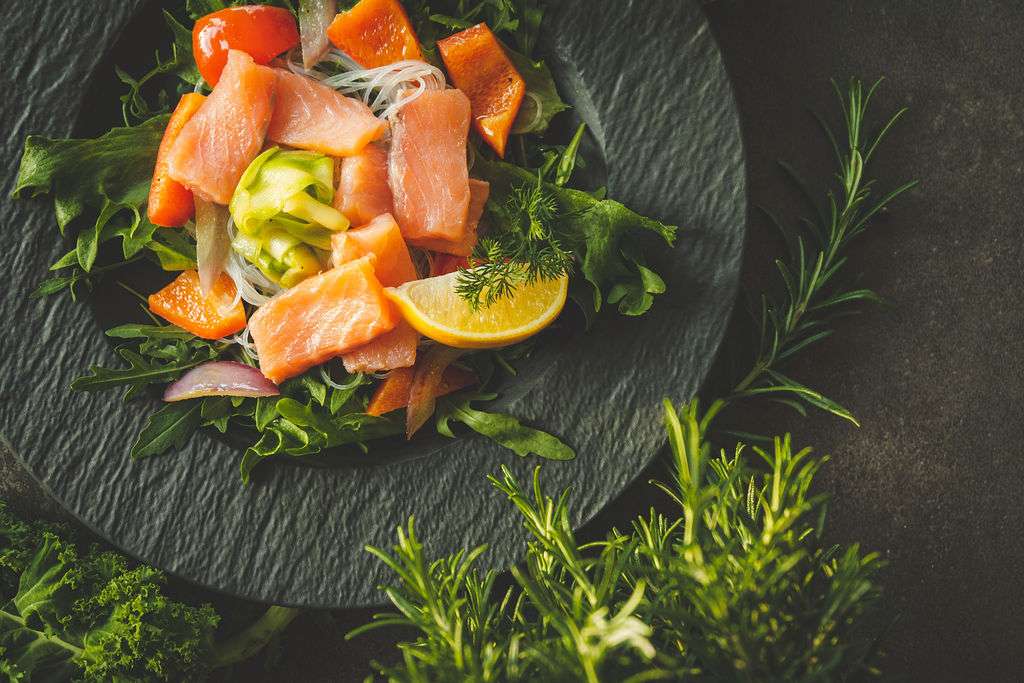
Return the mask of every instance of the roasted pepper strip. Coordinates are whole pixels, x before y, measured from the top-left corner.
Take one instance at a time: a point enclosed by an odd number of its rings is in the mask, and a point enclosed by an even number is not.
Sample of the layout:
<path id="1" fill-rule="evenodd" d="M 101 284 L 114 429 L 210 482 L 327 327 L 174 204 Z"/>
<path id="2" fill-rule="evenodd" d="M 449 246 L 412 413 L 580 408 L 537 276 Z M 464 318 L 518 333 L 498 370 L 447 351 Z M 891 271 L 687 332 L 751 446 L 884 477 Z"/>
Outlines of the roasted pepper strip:
<path id="1" fill-rule="evenodd" d="M 181 227 L 194 216 L 193 192 L 169 177 L 166 157 L 182 129 L 206 99 L 203 95 L 196 93 L 184 94 L 168 121 L 158 152 L 147 205 L 147 216 L 154 225 L 165 227 Z"/>

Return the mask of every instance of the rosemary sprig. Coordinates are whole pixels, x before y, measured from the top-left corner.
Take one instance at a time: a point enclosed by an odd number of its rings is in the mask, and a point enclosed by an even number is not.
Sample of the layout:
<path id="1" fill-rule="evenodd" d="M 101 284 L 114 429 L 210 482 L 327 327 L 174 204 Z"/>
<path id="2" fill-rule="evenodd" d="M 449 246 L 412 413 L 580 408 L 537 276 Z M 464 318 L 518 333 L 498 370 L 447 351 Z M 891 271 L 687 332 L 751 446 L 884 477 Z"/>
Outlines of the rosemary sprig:
<path id="1" fill-rule="evenodd" d="M 846 94 L 842 92 L 836 82 L 832 84 L 841 105 L 845 126 L 845 147 L 841 147 L 830 127 L 822 118 L 815 116 L 831 145 L 838 165 L 838 188 L 827 191 L 825 212 L 817 207 L 813 196 L 790 166 L 781 164 L 816 210 L 816 220 L 803 219 L 797 228 L 786 227 L 768 211 L 763 211 L 771 223 L 780 231 L 789 248 L 789 261 L 777 258 L 775 262 L 783 288 L 782 297 L 761 294 L 760 309 L 755 315 L 760 327 L 760 344 L 752 368 L 734 387 L 731 394 L 712 403 L 702 419 L 704 428 L 729 404 L 744 398 L 766 396 L 802 411 L 805 404 L 821 409 L 858 424 L 856 419 L 846 408 L 781 372 L 780 368 L 795 355 L 832 335 L 830 320 L 851 312 L 851 305 L 880 299 L 871 289 L 849 287 L 840 283 L 838 276 L 847 262 L 846 249 L 868 226 L 871 220 L 895 199 L 916 186 L 918 181 L 906 182 L 873 202 L 876 181 L 865 178 L 865 171 L 879 145 L 907 109 L 900 109 L 887 120 L 872 137 L 863 130 L 868 106 L 882 79 L 875 82 L 865 93 L 861 80 L 851 79 Z"/>
<path id="2" fill-rule="evenodd" d="M 491 235 L 480 240 L 471 259 L 471 268 L 460 270 L 456 288 L 457 293 L 474 308 L 490 306 L 500 299 L 510 297 L 519 286 L 542 280 L 552 280 L 571 273 L 574 263 L 572 254 L 562 246 L 553 229 L 558 213 L 558 202 L 543 186 L 542 178 L 539 173 L 536 183 L 516 188 L 500 210 L 497 228 Z"/>
<path id="3" fill-rule="evenodd" d="M 765 473 L 749 465 L 740 450 L 714 457 L 701 429 L 696 400 L 677 412 L 668 402 L 665 407 L 675 480 L 660 486 L 678 506 L 678 519 L 652 510 L 625 533 L 613 530 L 599 543 L 582 543 L 573 532 L 568 492 L 554 499 L 543 492 L 536 469 L 531 487 L 523 488 L 507 468 L 489 480 L 519 511 L 529 539 L 524 562 L 512 569 L 513 587 L 501 589 L 496 571 L 479 572 L 475 564 L 487 547 L 429 562 L 410 522 L 391 551 L 369 548 L 396 573 L 397 582 L 384 590 L 397 611 L 375 615 L 374 621 L 349 633 L 347 639 L 380 627 L 404 626 L 416 629 L 416 638 L 399 644 L 404 659 L 398 665 L 374 665 L 388 681 L 670 681 L 701 675 L 713 680 L 835 680 L 870 672 L 875 640 L 861 628 L 866 616 L 876 608 L 879 594 L 873 578 L 881 565 L 878 555 L 823 545 L 818 532 L 826 498 L 808 493 L 823 459 L 811 457 L 810 449 L 794 450 L 788 438 L 776 439 L 771 449 L 754 449 L 755 456 L 767 465 Z"/>

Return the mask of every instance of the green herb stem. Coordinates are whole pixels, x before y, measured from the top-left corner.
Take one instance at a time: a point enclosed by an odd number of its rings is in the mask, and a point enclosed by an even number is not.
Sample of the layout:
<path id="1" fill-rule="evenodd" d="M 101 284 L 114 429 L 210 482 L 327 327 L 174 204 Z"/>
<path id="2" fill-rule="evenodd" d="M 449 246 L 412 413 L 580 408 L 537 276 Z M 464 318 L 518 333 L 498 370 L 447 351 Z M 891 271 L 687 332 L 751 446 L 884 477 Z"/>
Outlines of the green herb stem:
<path id="1" fill-rule="evenodd" d="M 285 630 L 288 626 L 303 610 L 277 606 L 270 606 L 259 619 L 241 632 L 221 643 L 216 644 L 211 655 L 211 665 L 215 668 L 220 668 L 249 659 L 260 651 L 275 637 Z"/>

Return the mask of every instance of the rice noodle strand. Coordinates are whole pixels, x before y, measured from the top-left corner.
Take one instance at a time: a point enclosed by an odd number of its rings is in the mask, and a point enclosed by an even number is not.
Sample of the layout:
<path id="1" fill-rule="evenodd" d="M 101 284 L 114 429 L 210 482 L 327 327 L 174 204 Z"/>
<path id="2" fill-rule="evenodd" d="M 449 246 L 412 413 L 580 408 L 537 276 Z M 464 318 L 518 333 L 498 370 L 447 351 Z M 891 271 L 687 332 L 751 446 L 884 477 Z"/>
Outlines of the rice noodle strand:
<path id="1" fill-rule="evenodd" d="M 294 73 L 313 78 L 343 94 L 359 98 L 381 119 L 391 119 L 404 106 L 415 100 L 428 90 L 442 90 L 447 86 L 443 72 L 435 66 L 416 60 L 405 60 L 377 68 L 365 69 L 343 52 L 333 48 L 321 59 L 321 64 L 328 63 L 341 72 L 331 75 L 315 68 L 306 70 L 296 59 L 295 50 L 289 53 L 286 61 L 288 68 Z"/>

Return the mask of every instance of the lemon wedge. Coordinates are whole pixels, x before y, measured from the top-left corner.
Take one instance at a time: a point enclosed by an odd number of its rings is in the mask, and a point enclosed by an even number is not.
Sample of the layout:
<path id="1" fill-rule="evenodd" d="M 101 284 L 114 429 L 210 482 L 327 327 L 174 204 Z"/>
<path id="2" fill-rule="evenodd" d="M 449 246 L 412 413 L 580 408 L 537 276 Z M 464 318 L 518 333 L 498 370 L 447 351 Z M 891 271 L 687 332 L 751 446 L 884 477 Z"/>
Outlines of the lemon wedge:
<path id="1" fill-rule="evenodd" d="M 482 305 L 475 310 L 456 291 L 458 271 L 445 275 L 408 282 L 396 288 L 386 288 L 385 293 L 397 306 L 408 323 L 423 335 L 445 345 L 457 348 L 493 348 L 517 343 L 539 332 L 553 321 L 562 310 L 566 301 L 568 286 L 568 276 L 550 280 L 541 280 L 517 287 L 511 297 L 502 298 L 489 306 Z"/>

